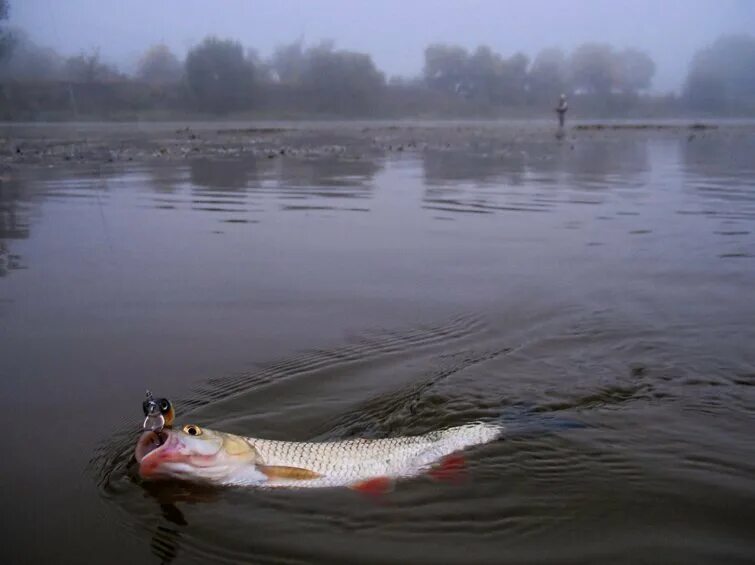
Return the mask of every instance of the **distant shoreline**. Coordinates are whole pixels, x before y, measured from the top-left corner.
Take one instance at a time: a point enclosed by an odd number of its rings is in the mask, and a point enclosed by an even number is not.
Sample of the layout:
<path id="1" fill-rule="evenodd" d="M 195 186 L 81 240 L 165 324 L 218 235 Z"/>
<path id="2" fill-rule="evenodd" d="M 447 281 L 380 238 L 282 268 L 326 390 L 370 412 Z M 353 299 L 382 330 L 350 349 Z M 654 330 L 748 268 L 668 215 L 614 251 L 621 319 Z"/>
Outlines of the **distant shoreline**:
<path id="1" fill-rule="evenodd" d="M 533 143 L 576 143 L 585 139 L 611 139 L 631 135 L 672 136 L 688 142 L 705 136 L 728 135 L 755 129 L 755 120 L 658 120 L 572 121 L 559 138 L 555 120 L 534 120 L 400 120 L 211 122 L 145 122 L 135 123 L 111 122 L 0 123 L 0 163 L 3 167 L 76 164 L 108 164 L 160 160 L 172 161 L 197 158 L 254 159 L 304 158 L 327 156 L 349 159 L 373 158 L 392 153 L 419 151 L 462 151 L 488 156 Z"/>

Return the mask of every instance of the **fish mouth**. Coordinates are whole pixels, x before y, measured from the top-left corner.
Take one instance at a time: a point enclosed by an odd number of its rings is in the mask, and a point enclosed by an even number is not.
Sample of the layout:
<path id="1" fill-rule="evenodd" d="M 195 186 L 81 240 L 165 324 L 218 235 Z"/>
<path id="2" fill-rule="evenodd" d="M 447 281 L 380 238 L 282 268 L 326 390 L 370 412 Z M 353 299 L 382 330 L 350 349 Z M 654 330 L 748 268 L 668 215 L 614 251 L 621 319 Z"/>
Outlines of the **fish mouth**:
<path id="1" fill-rule="evenodd" d="M 147 431 L 142 434 L 137 442 L 135 450 L 135 457 L 140 466 L 147 457 L 165 449 L 168 445 L 171 438 L 171 434 L 165 430 L 159 431 Z"/>
<path id="2" fill-rule="evenodd" d="M 207 469 L 215 467 L 217 453 L 202 454 L 197 453 L 184 443 L 181 432 L 169 430 L 146 431 L 139 437 L 134 452 L 135 458 L 139 466 L 139 475 L 144 480 L 173 479 L 198 480 L 207 474 Z"/>

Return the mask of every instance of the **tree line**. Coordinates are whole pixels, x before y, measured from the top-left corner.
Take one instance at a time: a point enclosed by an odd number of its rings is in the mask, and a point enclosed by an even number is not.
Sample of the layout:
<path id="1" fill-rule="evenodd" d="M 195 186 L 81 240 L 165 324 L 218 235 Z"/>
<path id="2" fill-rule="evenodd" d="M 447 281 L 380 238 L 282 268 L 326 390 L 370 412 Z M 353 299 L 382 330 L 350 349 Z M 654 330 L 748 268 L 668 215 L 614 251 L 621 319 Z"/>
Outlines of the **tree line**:
<path id="1" fill-rule="evenodd" d="M 584 43 L 568 53 L 556 48 L 543 49 L 531 60 L 521 52 L 505 56 L 484 45 L 472 50 L 453 44 L 435 44 L 425 48 L 423 73 L 413 78 L 388 77 L 378 69 L 369 54 L 340 49 L 328 40 L 308 47 L 301 41 L 278 47 L 267 59 L 235 40 L 209 37 L 189 50 L 183 61 L 162 43 L 145 50 L 132 76 L 103 61 L 97 50 L 68 57 L 34 43 L 22 30 L 0 30 L 0 99 L 5 101 L 4 119 L 25 119 L 58 111 L 91 114 L 161 110 L 165 112 L 206 113 L 254 112 L 272 117 L 294 117 L 306 115 L 358 116 L 447 115 L 498 115 L 505 111 L 549 111 L 562 92 L 584 103 L 571 106 L 589 108 L 595 113 L 623 115 L 637 108 L 689 109 L 710 112 L 755 113 L 755 38 L 748 36 L 724 37 L 698 52 L 690 66 L 683 92 L 679 97 L 655 97 L 648 95 L 656 68 L 651 56 L 638 49 L 618 49 L 602 43 Z M 7 16 L 7 1 L 0 0 L 0 19 Z"/>

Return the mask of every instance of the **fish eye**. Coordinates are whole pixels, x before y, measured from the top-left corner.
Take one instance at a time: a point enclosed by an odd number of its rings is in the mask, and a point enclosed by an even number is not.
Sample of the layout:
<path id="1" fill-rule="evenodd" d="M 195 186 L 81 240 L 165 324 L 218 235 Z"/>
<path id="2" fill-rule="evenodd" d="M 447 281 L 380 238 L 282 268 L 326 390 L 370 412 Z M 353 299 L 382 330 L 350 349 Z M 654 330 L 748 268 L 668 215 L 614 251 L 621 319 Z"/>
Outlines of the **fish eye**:
<path id="1" fill-rule="evenodd" d="M 183 432 L 189 435 L 194 436 L 198 436 L 202 434 L 202 429 L 198 426 L 190 424 L 189 425 L 185 425 L 183 428 Z"/>

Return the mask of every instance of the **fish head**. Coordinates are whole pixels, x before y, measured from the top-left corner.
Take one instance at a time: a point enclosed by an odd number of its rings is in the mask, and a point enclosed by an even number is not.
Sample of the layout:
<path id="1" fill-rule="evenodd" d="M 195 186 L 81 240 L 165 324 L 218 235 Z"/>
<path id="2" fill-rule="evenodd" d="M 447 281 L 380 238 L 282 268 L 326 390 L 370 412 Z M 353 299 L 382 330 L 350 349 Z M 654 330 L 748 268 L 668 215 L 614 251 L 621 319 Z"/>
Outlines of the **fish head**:
<path id="1" fill-rule="evenodd" d="M 245 438 L 204 428 L 193 424 L 188 424 L 179 429 L 169 429 L 146 431 L 140 437 L 135 448 L 135 457 L 139 465 L 139 474 L 145 480 L 164 479 L 174 479 L 215 484 L 231 484 L 239 482 L 249 483 L 263 480 L 265 476 L 255 470 L 255 465 L 260 459 L 258 452 Z"/>

